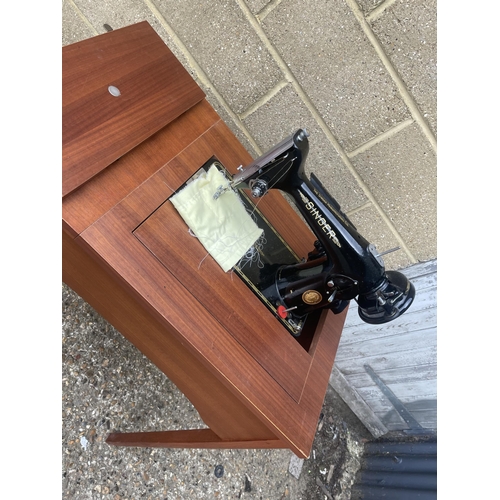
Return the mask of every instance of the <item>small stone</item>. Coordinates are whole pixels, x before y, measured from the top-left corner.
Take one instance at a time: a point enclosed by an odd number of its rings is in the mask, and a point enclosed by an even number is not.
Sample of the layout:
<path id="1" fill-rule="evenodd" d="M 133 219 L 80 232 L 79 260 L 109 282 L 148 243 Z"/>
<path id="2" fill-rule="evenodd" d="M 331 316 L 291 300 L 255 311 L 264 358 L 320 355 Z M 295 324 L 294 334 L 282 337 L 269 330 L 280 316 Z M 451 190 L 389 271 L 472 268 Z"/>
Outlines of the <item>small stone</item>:
<path id="1" fill-rule="evenodd" d="M 333 463 L 330 467 L 327 478 L 327 484 L 330 483 L 331 480 L 333 475 L 334 470 L 334 466 Z"/>
<path id="2" fill-rule="evenodd" d="M 252 488 L 251 487 L 251 483 L 249 478 L 245 473 L 245 484 L 244 491 L 247 492 L 251 492 Z"/>
<path id="3" fill-rule="evenodd" d="M 299 458 L 295 455 L 292 455 L 289 465 L 289 473 L 297 479 L 299 479 L 301 472 L 303 466 L 304 460 Z"/>
<path id="4" fill-rule="evenodd" d="M 224 469 L 222 465 L 217 465 L 215 468 L 214 472 L 215 476 L 219 478 L 223 476 L 224 472 Z"/>
<path id="5" fill-rule="evenodd" d="M 95 441 L 96 434 L 96 430 L 94 427 L 93 430 L 92 428 L 88 434 L 88 440 L 91 444 L 92 443 Z"/>
<path id="6" fill-rule="evenodd" d="M 83 436 L 82 436 L 80 440 L 80 443 L 82 447 L 86 450 L 89 443 L 87 439 Z"/>

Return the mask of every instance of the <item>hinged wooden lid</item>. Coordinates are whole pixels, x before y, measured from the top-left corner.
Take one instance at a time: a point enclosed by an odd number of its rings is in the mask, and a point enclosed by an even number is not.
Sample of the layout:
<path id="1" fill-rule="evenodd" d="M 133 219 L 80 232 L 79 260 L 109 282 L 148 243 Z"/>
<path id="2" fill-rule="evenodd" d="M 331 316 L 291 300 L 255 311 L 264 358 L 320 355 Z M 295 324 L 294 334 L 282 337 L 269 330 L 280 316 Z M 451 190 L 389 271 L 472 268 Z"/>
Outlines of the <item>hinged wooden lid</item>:
<path id="1" fill-rule="evenodd" d="M 71 192 L 204 98 L 204 93 L 148 23 L 142 22 L 137 24 L 63 47 L 62 67 L 63 71 L 63 94 L 62 131 L 63 153 L 62 196 Z"/>

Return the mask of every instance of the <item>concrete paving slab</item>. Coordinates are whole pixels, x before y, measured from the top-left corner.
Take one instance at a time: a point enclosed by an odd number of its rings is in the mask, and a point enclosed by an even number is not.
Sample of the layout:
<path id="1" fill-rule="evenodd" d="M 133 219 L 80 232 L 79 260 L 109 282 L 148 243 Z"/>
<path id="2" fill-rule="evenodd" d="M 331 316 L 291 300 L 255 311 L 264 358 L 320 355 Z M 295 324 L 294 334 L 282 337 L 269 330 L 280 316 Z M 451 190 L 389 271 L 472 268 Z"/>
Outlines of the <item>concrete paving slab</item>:
<path id="1" fill-rule="evenodd" d="M 64 46 L 95 36 L 95 32 L 79 15 L 77 11 L 72 7 L 68 1 L 63 1 L 62 8 L 62 45 Z"/>
<path id="2" fill-rule="evenodd" d="M 103 24 L 107 24 L 114 29 L 120 28 L 146 20 L 147 20 L 160 36 L 165 37 L 164 29 L 143 1 L 131 0 L 123 0 L 111 1 L 107 0 L 100 2 L 85 0 L 73 0 L 75 4 L 100 34 L 107 32 Z"/>
<path id="3" fill-rule="evenodd" d="M 393 136 L 352 158 L 352 162 L 384 211 L 402 236 L 408 247 L 418 260 L 423 261 L 430 260 L 436 255 L 437 225 L 436 215 L 437 187 L 436 155 L 416 124 L 412 124 Z"/>
<path id="4" fill-rule="evenodd" d="M 264 45 L 247 21 L 238 5 L 234 2 L 227 0 L 203 3 L 185 2 L 180 3 L 174 0 L 156 0 L 155 5 L 183 42 L 196 61 L 203 67 L 208 77 L 218 91 L 229 104 L 235 113 L 242 113 L 283 78 L 280 70 Z"/>
<path id="5" fill-rule="evenodd" d="M 346 152 L 354 149 L 374 136 L 383 132 L 411 116 L 388 73 L 346 3 L 321 0 L 312 0 L 305 5 L 301 0 L 289 0 L 276 7 L 262 22 L 265 32 L 276 47 L 303 88 L 323 117 Z"/>
<path id="6" fill-rule="evenodd" d="M 258 157 L 261 153 L 259 148 L 255 141 L 250 141 L 247 135 L 242 130 L 243 122 L 236 116 L 225 108 L 218 99 L 211 87 L 199 83 L 201 87 L 205 92 L 207 101 L 211 104 L 214 109 L 228 127 L 254 159 Z"/>
<path id="7" fill-rule="evenodd" d="M 435 135 L 437 132 L 437 0 L 423 2 L 405 1 L 396 2 L 385 10 L 382 15 L 372 22 L 373 30 L 383 46 L 386 53 L 396 68 L 424 115 Z"/>
<path id="8" fill-rule="evenodd" d="M 357 0 L 357 2 L 363 13 L 368 14 L 372 12 L 375 9 L 385 3 L 389 3 L 391 1 L 389 0 Z"/>
<path id="9" fill-rule="evenodd" d="M 257 14 L 267 7 L 271 4 L 276 4 L 281 2 L 283 0 L 275 0 L 271 2 L 268 0 L 247 0 L 246 3 L 251 11 L 253 12 L 251 13 Z"/>
<path id="10" fill-rule="evenodd" d="M 349 215 L 349 217 L 360 233 L 369 241 L 376 246 L 378 252 L 383 252 L 400 246 L 398 241 L 385 222 L 378 211 L 370 203 L 364 208 Z M 396 252 L 382 256 L 387 269 L 402 269 L 408 267 L 412 262 L 404 250 L 401 249 Z"/>

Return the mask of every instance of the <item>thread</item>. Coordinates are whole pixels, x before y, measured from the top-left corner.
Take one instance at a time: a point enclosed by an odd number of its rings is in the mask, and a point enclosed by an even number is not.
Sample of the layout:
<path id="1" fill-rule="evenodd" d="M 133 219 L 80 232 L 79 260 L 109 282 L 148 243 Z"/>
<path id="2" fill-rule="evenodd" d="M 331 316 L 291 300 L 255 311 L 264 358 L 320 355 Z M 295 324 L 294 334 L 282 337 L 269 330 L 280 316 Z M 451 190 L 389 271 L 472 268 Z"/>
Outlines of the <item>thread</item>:
<path id="1" fill-rule="evenodd" d="M 172 191 L 172 195 L 171 196 L 176 194 L 176 190 L 175 190 L 164 181 L 162 182 Z"/>
<path id="2" fill-rule="evenodd" d="M 236 265 L 242 271 L 248 264 L 250 268 L 255 262 L 260 270 L 264 267 L 261 256 L 264 247 L 267 241 L 264 231 L 257 241 L 249 249 Z"/>
<path id="3" fill-rule="evenodd" d="M 223 169 L 218 169 L 214 163 L 207 171 L 207 178 L 202 180 L 200 195 L 198 199 L 198 186 L 194 183 L 172 198 L 172 202 L 184 219 L 188 226 L 188 234 L 198 239 L 207 252 L 198 264 L 198 271 L 207 257 L 211 255 L 226 272 L 235 267 L 241 269 L 251 266 L 256 266 L 260 269 L 264 267 L 262 260 L 262 251 L 267 242 L 263 231 L 259 226 L 255 212 L 258 204 L 247 204 L 243 199 L 243 193 L 231 186 L 231 176 Z M 283 159 L 282 166 L 276 176 L 271 180 L 271 184 L 287 172 L 290 163 Z M 212 190 L 217 196 L 212 197 L 208 195 Z M 228 196 L 223 202 L 219 201 L 223 196 Z"/>
<path id="4" fill-rule="evenodd" d="M 197 235 L 189 227 L 188 232 L 189 235 L 198 239 L 202 238 L 213 245 L 211 249 L 222 252 L 229 250 L 248 235 L 248 233 L 242 235 L 238 237 L 232 236 L 227 236 L 227 235 L 217 239 L 212 238 L 210 235 L 204 234 Z M 237 267 L 241 269 L 246 265 L 250 263 L 256 262 L 260 269 L 264 266 L 261 262 L 260 252 L 267 241 L 262 233 L 258 240 L 251 246 L 236 265 Z M 198 265 L 198 270 L 200 269 L 202 264 L 211 252 L 207 252 Z"/>
<path id="5" fill-rule="evenodd" d="M 264 246 L 267 244 L 267 240 L 263 231 L 259 238 L 247 251 L 238 262 L 235 267 L 238 267 L 241 271 L 247 266 L 251 266 L 255 263 L 260 270 L 265 266 L 261 258 Z M 257 225 L 257 219 L 255 215 L 255 212 L 262 198 L 261 196 L 254 205 L 252 209 L 249 209 L 242 199 L 239 190 L 230 185 L 231 180 L 228 176 L 227 171 L 223 170 L 221 172 L 227 182 L 227 186 L 236 196 L 236 197 L 256 224 Z M 268 189 L 272 189 L 289 171 L 293 165 L 295 158 L 290 159 L 286 162 L 275 177 L 272 178 Z M 208 252 L 200 263 L 198 269 L 209 254 Z M 225 196 L 223 195 L 230 191 L 226 191 L 219 196 Z M 189 230 L 191 235 L 195 236 L 193 232 Z M 287 154 L 281 161 L 286 160 Z M 215 240 L 209 238 L 212 242 Z M 215 243 L 220 243 L 220 240 Z"/>
<path id="6" fill-rule="evenodd" d="M 272 178 L 269 185 L 267 189 L 268 190 L 272 189 L 289 171 L 291 169 L 296 158 L 293 158 L 289 161 L 289 165 L 285 164 L 282 168 L 285 172 L 280 171 L 275 177 Z M 240 197 L 239 190 L 233 187 L 232 186 L 232 191 L 237 195 L 241 202 L 245 207 L 250 216 L 254 219 L 254 222 L 258 222 L 254 216 L 254 213 L 263 197 L 264 196 L 260 197 L 254 205 L 251 211 L 247 208 L 243 202 Z M 286 159 L 288 154 L 279 160 L 282 161 Z M 279 176 L 276 180 L 277 175 Z"/>

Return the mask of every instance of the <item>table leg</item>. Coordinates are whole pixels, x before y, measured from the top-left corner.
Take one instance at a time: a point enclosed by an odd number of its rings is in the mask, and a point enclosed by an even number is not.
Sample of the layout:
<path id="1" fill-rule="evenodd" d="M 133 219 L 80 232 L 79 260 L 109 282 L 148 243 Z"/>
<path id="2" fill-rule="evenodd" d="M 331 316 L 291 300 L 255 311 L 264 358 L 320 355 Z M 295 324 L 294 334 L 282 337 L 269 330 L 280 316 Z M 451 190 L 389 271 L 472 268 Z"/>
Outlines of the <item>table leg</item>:
<path id="1" fill-rule="evenodd" d="M 159 431 L 131 433 L 112 433 L 107 436 L 106 443 L 117 446 L 143 447 L 166 448 L 211 448 L 234 449 L 268 449 L 287 448 L 288 446 L 277 438 L 273 439 L 266 438 L 262 439 L 242 440 L 234 439 L 228 440 L 224 440 L 219 437 L 210 429 L 194 429 L 190 430 Z"/>

